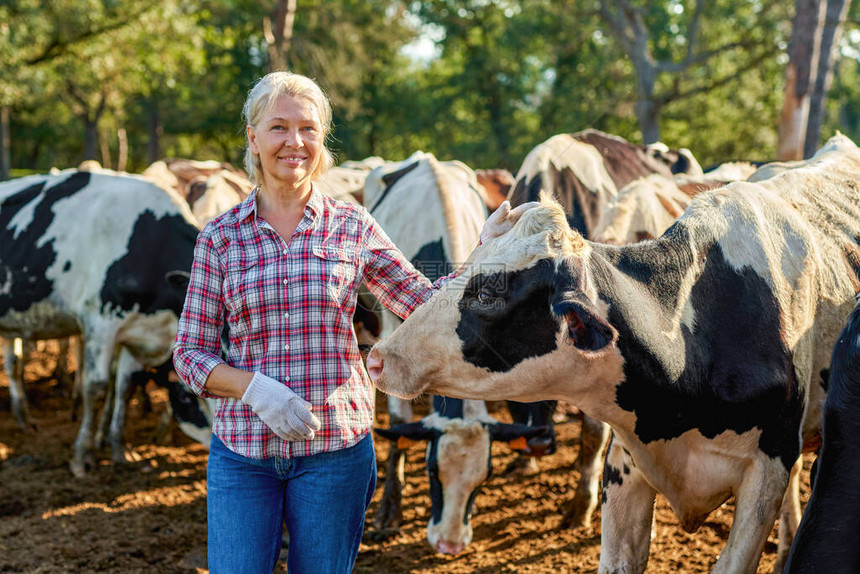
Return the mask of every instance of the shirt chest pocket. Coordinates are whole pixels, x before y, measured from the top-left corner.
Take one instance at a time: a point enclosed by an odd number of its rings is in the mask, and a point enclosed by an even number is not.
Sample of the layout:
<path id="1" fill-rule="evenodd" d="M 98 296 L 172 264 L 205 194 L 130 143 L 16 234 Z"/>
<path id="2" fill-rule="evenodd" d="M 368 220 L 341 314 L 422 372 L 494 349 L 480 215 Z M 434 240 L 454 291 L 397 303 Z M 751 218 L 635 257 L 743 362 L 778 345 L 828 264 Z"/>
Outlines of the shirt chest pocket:
<path id="1" fill-rule="evenodd" d="M 357 269 L 357 261 L 353 254 L 343 250 L 318 246 L 314 246 L 312 250 L 314 267 L 316 268 L 315 278 L 322 283 L 325 295 L 336 302 L 341 307 L 348 301 L 356 283 Z"/>
<path id="2" fill-rule="evenodd" d="M 248 321 L 248 316 L 259 310 L 261 299 L 260 289 L 263 281 L 264 266 L 255 261 L 237 261 L 227 266 L 224 270 L 224 303 L 227 308 L 228 315 L 243 322 Z M 235 329 L 236 325 L 231 320 L 231 329 Z"/>

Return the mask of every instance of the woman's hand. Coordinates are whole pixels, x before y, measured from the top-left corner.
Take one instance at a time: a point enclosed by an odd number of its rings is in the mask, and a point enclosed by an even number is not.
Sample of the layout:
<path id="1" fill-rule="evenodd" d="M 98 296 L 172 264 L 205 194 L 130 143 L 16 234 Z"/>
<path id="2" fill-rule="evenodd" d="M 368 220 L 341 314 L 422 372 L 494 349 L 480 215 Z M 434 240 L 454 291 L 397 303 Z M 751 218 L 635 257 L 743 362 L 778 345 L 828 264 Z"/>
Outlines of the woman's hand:
<path id="1" fill-rule="evenodd" d="M 506 200 L 491 214 L 485 223 L 480 235 L 480 242 L 484 243 L 509 231 L 524 212 L 539 205 L 539 202 L 527 202 L 513 209 L 512 210 L 510 202 Z"/>
<path id="2" fill-rule="evenodd" d="M 241 398 L 266 424 L 276 434 L 287 441 L 310 440 L 321 427 L 320 421 L 310 410 L 311 404 L 300 397 L 284 384 L 259 372 L 255 372 L 251 381 Z"/>

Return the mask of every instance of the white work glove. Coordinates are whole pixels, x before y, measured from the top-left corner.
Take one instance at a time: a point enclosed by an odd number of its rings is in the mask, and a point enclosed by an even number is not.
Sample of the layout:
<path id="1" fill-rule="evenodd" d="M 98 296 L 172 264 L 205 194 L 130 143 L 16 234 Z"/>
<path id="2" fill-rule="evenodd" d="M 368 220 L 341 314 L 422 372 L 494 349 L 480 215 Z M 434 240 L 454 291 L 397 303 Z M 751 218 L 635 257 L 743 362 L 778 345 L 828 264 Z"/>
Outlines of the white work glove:
<path id="1" fill-rule="evenodd" d="M 528 202 L 511 209 L 511 203 L 506 199 L 488 218 L 484 225 L 480 235 L 480 240 L 482 244 L 490 240 L 506 233 L 511 229 L 525 211 L 539 205 L 539 202 Z"/>
<path id="2" fill-rule="evenodd" d="M 242 397 L 242 401 L 252 409 L 274 433 L 288 441 L 310 440 L 321 427 L 320 421 L 310 410 L 311 404 L 300 397 L 284 384 L 257 371 L 254 375 Z"/>

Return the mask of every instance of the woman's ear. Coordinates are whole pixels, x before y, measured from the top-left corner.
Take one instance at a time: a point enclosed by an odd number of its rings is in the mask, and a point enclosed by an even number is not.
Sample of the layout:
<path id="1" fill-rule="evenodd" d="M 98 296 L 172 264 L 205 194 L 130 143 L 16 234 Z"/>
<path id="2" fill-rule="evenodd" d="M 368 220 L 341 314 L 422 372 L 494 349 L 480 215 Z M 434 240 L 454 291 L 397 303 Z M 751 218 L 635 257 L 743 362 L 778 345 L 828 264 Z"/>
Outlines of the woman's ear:
<path id="1" fill-rule="evenodd" d="M 246 132 L 249 143 L 249 147 L 253 153 L 259 155 L 259 149 L 256 143 L 256 137 L 255 128 L 250 125 L 246 125 Z"/>

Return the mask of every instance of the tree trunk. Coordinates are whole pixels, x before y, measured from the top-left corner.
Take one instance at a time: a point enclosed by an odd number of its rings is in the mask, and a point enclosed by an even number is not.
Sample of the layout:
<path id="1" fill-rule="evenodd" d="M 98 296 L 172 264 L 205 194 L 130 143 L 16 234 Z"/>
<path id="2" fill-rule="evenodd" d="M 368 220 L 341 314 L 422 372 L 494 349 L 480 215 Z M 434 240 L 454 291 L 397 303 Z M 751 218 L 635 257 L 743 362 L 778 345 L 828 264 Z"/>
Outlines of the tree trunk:
<path id="1" fill-rule="evenodd" d="M 108 134 L 111 132 L 107 131 L 107 132 L 102 133 L 98 139 L 102 159 L 101 160 L 101 166 L 107 169 L 111 169 L 112 164 L 109 146 L 109 139 Z"/>
<path id="2" fill-rule="evenodd" d="M 82 117 L 84 125 L 84 155 L 83 160 L 96 160 L 96 149 L 98 140 L 97 127 L 97 121 L 91 119 L 87 116 Z"/>
<path id="3" fill-rule="evenodd" d="M 268 47 L 269 62 L 267 71 L 287 71 L 287 56 L 290 49 L 297 4 L 297 0 L 278 0 L 273 14 L 264 18 L 264 34 Z"/>
<path id="4" fill-rule="evenodd" d="M 11 175 L 11 144 L 10 135 L 11 107 L 7 106 L 0 106 L 0 181 L 4 181 L 10 179 Z"/>
<path id="5" fill-rule="evenodd" d="M 163 132 L 163 127 L 160 117 L 157 98 L 153 98 L 149 108 L 148 131 L 147 158 L 150 165 L 160 159 L 162 154 L 160 143 Z"/>
<path id="6" fill-rule="evenodd" d="M 818 65 L 810 105 L 804 148 L 804 158 L 812 157 L 819 146 L 820 134 L 824 116 L 824 110 L 827 94 L 831 86 L 834 62 L 843 24 L 846 18 L 850 3 L 843 0 L 827 0 L 826 15 L 820 45 Z"/>
<path id="7" fill-rule="evenodd" d="M 128 155 L 128 142 L 127 133 L 125 128 L 118 128 L 117 134 L 118 140 L 118 155 L 116 169 L 118 171 L 126 171 Z"/>
<path id="8" fill-rule="evenodd" d="M 826 12 L 826 3 L 822 0 L 796 0 L 796 11 L 789 48 L 790 61 L 787 67 L 784 105 L 782 110 L 777 157 L 781 160 L 802 160 L 807 129 L 813 83 L 817 75 L 823 18 Z"/>
<path id="9" fill-rule="evenodd" d="M 651 144 L 660 141 L 660 134 L 659 119 L 661 108 L 655 101 L 640 94 L 640 97 L 636 104 L 636 115 L 642 135 L 643 144 Z"/>

